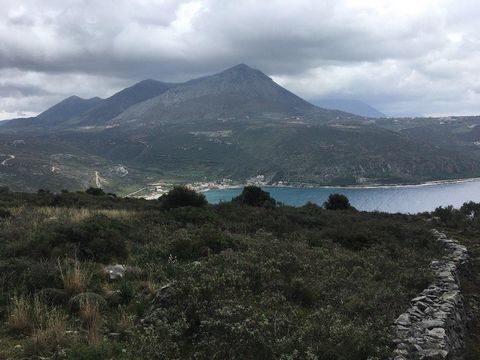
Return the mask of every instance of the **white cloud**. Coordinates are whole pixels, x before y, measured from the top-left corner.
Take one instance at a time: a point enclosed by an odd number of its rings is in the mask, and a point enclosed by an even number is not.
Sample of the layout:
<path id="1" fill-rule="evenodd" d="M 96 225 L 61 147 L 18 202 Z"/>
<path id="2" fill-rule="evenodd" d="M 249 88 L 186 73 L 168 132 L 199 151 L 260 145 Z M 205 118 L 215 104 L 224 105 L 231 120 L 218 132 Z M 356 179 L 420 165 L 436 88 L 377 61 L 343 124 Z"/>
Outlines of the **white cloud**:
<path id="1" fill-rule="evenodd" d="M 480 7 L 476 0 L 264 0 L 178 0 L 70 0 L 3 0 L 0 12 L 0 75 L 0 90 L 0 119 L 21 112 L 31 114 L 42 110 L 54 102 L 72 94 L 83 96 L 107 96 L 124 86 L 145 78 L 175 81 L 218 71 L 243 61 L 262 70 L 303 97 L 312 98 L 321 96 L 359 98 L 370 102 L 385 112 L 420 112 L 426 114 L 479 113 L 480 69 Z M 38 89 L 37 95 L 26 90 Z"/>

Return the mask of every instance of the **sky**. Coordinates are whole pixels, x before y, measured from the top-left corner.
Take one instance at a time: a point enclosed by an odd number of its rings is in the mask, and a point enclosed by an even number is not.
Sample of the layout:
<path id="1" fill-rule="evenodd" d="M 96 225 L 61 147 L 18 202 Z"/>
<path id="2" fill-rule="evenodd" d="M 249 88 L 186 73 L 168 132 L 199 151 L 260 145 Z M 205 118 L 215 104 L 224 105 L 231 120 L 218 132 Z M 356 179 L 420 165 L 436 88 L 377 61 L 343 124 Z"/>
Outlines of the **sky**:
<path id="1" fill-rule="evenodd" d="M 431 116 L 463 115 L 480 114 L 480 2 L 474 0 L 175 0 L 0 0 L 0 119 L 33 116 L 66 97 L 76 95 L 87 98 L 96 96 L 105 97 L 146 78 L 168 81 L 181 81 L 218 72 L 239 63 L 245 63 L 264 72 L 280 84 L 307 100 L 323 98 L 342 98 L 363 100 L 388 115 L 421 114 Z"/>

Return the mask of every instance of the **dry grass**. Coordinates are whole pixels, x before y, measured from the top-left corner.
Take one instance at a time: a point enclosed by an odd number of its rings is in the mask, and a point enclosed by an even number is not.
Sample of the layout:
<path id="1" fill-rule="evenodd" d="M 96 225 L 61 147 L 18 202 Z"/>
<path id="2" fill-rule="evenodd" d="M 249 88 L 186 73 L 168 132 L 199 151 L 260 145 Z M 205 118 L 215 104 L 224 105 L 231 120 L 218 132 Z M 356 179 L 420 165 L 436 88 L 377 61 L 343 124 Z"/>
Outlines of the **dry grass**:
<path id="1" fill-rule="evenodd" d="M 158 283 L 152 280 L 145 280 L 147 281 L 142 281 L 140 284 L 140 288 L 148 295 L 153 296 L 157 294 L 159 287 Z"/>
<path id="2" fill-rule="evenodd" d="M 25 333 L 29 333 L 36 327 L 43 327 L 46 321 L 48 310 L 46 306 L 42 303 L 38 297 L 31 299 L 24 296 L 15 296 L 12 301 L 10 311 L 7 320 L 7 325 L 9 329 L 15 332 Z"/>
<path id="3" fill-rule="evenodd" d="M 56 310 L 54 310 L 48 313 L 44 327 L 36 330 L 31 337 L 25 352 L 29 355 L 44 355 L 50 353 L 59 347 L 65 346 L 68 342 L 72 340 L 68 334 L 67 336 L 67 330 L 66 315 Z"/>
<path id="4" fill-rule="evenodd" d="M 114 219 L 118 219 L 129 218 L 135 216 L 136 212 L 123 209 L 107 209 L 69 208 L 47 207 L 42 207 L 35 209 L 35 212 L 42 217 L 53 219 L 68 219 L 71 223 L 76 223 L 96 215 L 103 215 L 110 218 Z"/>
<path id="5" fill-rule="evenodd" d="M 43 223 L 47 222 L 78 223 L 86 219 L 96 215 L 103 215 L 112 219 L 126 219 L 134 217 L 139 213 L 131 210 L 119 209 L 99 209 L 77 208 L 49 207 L 32 207 L 19 206 L 8 208 L 12 215 L 12 218 L 4 219 L 2 225 L 5 229 L 11 226 L 18 226 L 16 219 L 28 220 L 28 226 L 32 231 Z"/>
<path id="6" fill-rule="evenodd" d="M 123 335 L 125 335 L 133 328 L 134 324 L 133 317 L 127 313 L 123 308 L 118 318 L 116 326 L 117 332 L 118 332 Z"/>
<path id="7" fill-rule="evenodd" d="M 77 295 L 86 291 L 93 274 L 93 265 L 88 263 L 81 264 L 77 259 L 72 260 L 68 259 L 65 259 L 62 264 L 58 259 L 58 265 L 62 280 L 64 289 L 68 296 L 73 296 Z"/>
<path id="8" fill-rule="evenodd" d="M 87 334 L 87 340 L 89 344 L 99 344 L 102 340 L 102 325 L 103 321 L 101 313 L 99 303 L 87 301 L 81 304 L 80 309 L 79 316 L 81 321 L 82 327 L 86 330 Z"/>

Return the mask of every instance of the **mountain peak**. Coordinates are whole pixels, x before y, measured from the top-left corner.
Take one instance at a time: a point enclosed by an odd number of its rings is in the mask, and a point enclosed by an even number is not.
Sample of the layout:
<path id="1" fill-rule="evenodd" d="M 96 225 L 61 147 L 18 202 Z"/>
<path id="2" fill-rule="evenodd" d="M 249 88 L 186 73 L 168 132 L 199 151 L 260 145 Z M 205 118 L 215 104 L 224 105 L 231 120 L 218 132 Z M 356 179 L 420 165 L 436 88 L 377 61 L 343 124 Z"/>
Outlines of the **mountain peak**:
<path id="1" fill-rule="evenodd" d="M 244 63 L 240 63 L 224 71 L 254 71 L 256 70 L 252 68 Z"/>
<path id="2" fill-rule="evenodd" d="M 241 84 L 248 87 L 252 86 L 256 86 L 261 83 L 264 84 L 261 86 L 270 86 L 274 84 L 272 79 L 265 74 L 261 71 L 253 68 L 245 64 L 241 63 L 225 70 L 217 74 L 207 77 L 214 81 L 218 81 L 224 84 L 224 85 L 229 84 L 236 86 L 238 86 Z"/>

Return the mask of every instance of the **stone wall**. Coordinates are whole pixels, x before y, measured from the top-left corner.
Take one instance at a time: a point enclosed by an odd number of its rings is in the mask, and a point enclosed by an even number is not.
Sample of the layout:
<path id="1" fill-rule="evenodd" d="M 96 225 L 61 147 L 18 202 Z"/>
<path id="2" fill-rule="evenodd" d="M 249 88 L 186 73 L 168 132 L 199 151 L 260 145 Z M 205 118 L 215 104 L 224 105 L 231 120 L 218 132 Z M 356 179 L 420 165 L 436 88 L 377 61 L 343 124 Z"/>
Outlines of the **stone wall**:
<path id="1" fill-rule="evenodd" d="M 431 265 L 435 278 L 434 283 L 411 301 L 411 307 L 404 313 L 399 316 L 395 322 L 396 342 L 393 358 L 394 360 L 427 359 L 433 360 L 440 359 L 461 359 L 464 343 L 465 324 L 466 320 L 463 297 L 460 291 L 459 272 L 467 270 L 469 257 L 466 247 L 459 244 L 455 241 L 447 238 L 445 234 L 433 230 L 435 236 L 446 248 L 447 254 L 439 261 L 432 261 Z"/>

